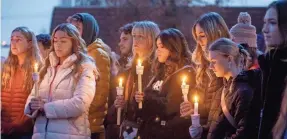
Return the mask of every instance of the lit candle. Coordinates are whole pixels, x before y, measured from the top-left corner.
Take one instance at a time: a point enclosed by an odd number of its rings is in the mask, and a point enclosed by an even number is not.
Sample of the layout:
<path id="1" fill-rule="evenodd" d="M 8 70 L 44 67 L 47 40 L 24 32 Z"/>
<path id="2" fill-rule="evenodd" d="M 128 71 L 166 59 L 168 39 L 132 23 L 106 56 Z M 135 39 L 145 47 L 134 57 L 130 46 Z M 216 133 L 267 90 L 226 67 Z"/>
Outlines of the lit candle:
<path id="1" fill-rule="evenodd" d="M 117 89 L 117 94 L 118 96 L 122 96 L 123 94 L 123 88 L 122 83 L 123 85 L 123 79 L 121 78 L 119 78 L 119 86 L 115 89 Z M 121 108 L 118 108 L 117 111 L 117 125 L 120 125 L 121 119 Z"/>
<path id="2" fill-rule="evenodd" d="M 34 68 L 34 74 L 33 72 L 34 76 L 33 80 L 34 78 L 35 88 L 35 97 L 38 97 L 39 91 L 39 83 L 38 85 L 39 79 L 39 72 L 38 71 L 39 67 L 38 63 L 35 63 Z"/>
<path id="3" fill-rule="evenodd" d="M 138 59 L 138 65 L 136 66 L 142 66 L 142 64 L 141 59 Z"/>
<path id="4" fill-rule="evenodd" d="M 123 79 L 121 77 L 119 80 L 119 87 L 122 87 Z"/>
<path id="5" fill-rule="evenodd" d="M 198 97 L 196 95 L 194 98 L 194 115 L 198 115 Z"/>
<path id="6" fill-rule="evenodd" d="M 189 90 L 189 85 L 186 84 L 187 77 L 185 76 L 183 76 L 182 81 L 182 85 L 181 86 L 182 92 L 184 99 L 185 103 L 186 102 L 188 101 L 188 97 L 187 97 Z"/>
<path id="7" fill-rule="evenodd" d="M 39 69 L 38 63 L 35 63 L 34 68 L 34 72 L 37 73 L 38 73 L 38 67 Z"/>
<path id="8" fill-rule="evenodd" d="M 142 66 L 142 62 L 141 59 L 138 59 L 138 63 L 136 67 L 136 72 L 138 75 L 138 92 L 141 93 L 142 93 L 142 77 L 144 69 L 144 66 Z M 142 102 L 139 102 L 139 106 L 138 104 L 139 109 L 142 109 Z"/>
<path id="9" fill-rule="evenodd" d="M 182 85 L 186 85 L 186 78 L 188 77 L 184 76 L 183 75 L 182 84 Z"/>

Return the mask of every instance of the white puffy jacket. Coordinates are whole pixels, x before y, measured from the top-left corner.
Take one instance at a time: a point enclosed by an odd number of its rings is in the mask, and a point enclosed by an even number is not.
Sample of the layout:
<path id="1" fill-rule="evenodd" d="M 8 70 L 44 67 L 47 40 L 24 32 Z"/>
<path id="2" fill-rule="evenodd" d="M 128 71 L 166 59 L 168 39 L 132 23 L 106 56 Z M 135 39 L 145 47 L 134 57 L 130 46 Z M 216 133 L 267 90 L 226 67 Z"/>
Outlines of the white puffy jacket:
<path id="1" fill-rule="evenodd" d="M 42 114 L 36 111 L 32 114 L 29 105 L 31 98 L 35 97 L 35 90 L 34 87 L 30 95 L 27 100 L 24 112 L 27 115 L 32 118 L 36 118 L 34 129 L 33 139 L 90 139 L 90 133 L 88 117 L 88 111 L 91 103 L 95 94 L 96 78 L 97 71 L 95 64 L 91 61 L 86 61 L 81 63 L 81 74 L 77 75 L 78 73 L 74 74 L 73 72 L 75 69 L 74 63 L 77 58 L 75 54 L 71 55 L 64 61 L 62 65 L 57 66 L 59 62 L 58 58 L 56 57 L 55 53 L 50 53 L 49 57 L 51 65 L 47 70 L 47 72 L 39 86 L 39 96 L 45 101 L 44 108 L 45 114 Z M 75 80 L 74 76 L 79 76 L 78 81 Z"/>

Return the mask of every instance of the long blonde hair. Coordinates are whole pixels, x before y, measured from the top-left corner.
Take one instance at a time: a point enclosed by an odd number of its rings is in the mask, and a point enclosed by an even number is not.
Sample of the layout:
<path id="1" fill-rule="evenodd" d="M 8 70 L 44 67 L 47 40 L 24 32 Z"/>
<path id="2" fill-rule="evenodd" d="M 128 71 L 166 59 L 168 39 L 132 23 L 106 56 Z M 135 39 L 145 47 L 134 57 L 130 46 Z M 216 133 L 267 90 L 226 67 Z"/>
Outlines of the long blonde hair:
<path id="1" fill-rule="evenodd" d="M 242 71 L 243 70 L 248 66 L 249 61 L 251 61 L 250 54 L 241 46 L 237 44 L 231 40 L 226 38 L 221 38 L 217 40 L 210 45 L 209 51 L 214 51 L 218 52 L 224 56 L 226 57 L 230 56 L 233 57 L 235 63 L 237 67 L 238 68 Z"/>
<path id="2" fill-rule="evenodd" d="M 24 69 L 24 81 L 23 88 L 25 92 L 30 93 L 34 83 L 32 79 L 32 75 L 34 67 L 32 66 L 37 62 L 40 66 L 41 64 L 41 58 L 39 50 L 37 43 L 37 40 L 35 35 L 29 28 L 25 27 L 16 27 L 12 32 L 12 33 L 16 32 L 20 32 L 25 38 L 29 43 L 31 40 L 31 47 L 27 49 L 26 54 L 26 55 L 23 66 L 22 64 L 20 68 Z M 19 63 L 17 55 L 12 54 L 11 50 L 11 46 L 10 48 L 9 55 L 3 64 L 1 78 L 1 88 L 3 89 L 7 89 L 11 88 L 12 81 L 11 79 L 14 75 L 18 66 L 19 66 Z"/>
<path id="3" fill-rule="evenodd" d="M 73 72 L 74 74 L 79 72 L 81 69 L 81 63 L 84 61 L 94 61 L 92 58 L 87 55 L 87 51 L 85 42 L 81 37 L 76 27 L 73 25 L 69 23 L 63 23 L 59 25 L 53 30 L 53 32 L 51 38 L 51 44 L 50 53 L 54 52 L 54 37 L 56 32 L 58 31 L 62 31 L 66 33 L 70 38 L 71 36 L 72 44 L 72 52 L 77 56 L 77 60 L 75 62 L 75 69 Z M 42 81 L 44 77 L 47 72 L 47 70 L 50 65 L 50 60 L 48 56 L 45 60 L 45 64 L 41 70 L 40 73 L 40 82 Z"/>
<path id="4" fill-rule="evenodd" d="M 226 38 L 230 38 L 229 30 L 224 20 L 219 14 L 214 12 L 213 12 L 208 13 L 203 15 L 197 20 L 192 28 L 192 32 L 194 40 L 197 40 L 198 36 L 196 36 L 196 25 L 199 25 L 203 30 L 207 38 L 207 46 L 216 40 L 223 37 Z M 194 51 L 192 55 L 192 59 L 198 66 L 196 74 L 196 79 L 197 85 L 203 84 L 203 77 L 204 75 L 207 71 L 209 64 L 209 62 L 201 46 L 197 43 Z M 207 50 L 208 52 L 208 46 L 207 48 L 206 52 Z"/>
<path id="5" fill-rule="evenodd" d="M 273 131 L 273 138 L 276 139 L 280 139 L 282 138 L 287 127 L 287 85 L 286 85 L 282 100 L 280 113 L 279 117 L 274 127 L 273 128 L 272 133 Z"/>
<path id="6" fill-rule="evenodd" d="M 159 35 L 160 31 L 160 30 L 157 24 L 151 21 L 138 21 L 140 22 L 135 22 L 135 24 L 132 30 L 133 33 L 135 29 L 139 29 L 142 34 L 147 38 L 148 44 L 152 46 L 150 52 L 147 57 L 147 59 L 150 63 L 154 59 L 154 55 L 156 47 L 156 43 L 155 40 L 158 35 Z M 128 67 L 131 67 L 135 60 L 136 56 L 134 49 L 133 51 L 133 58 L 128 65 Z"/>

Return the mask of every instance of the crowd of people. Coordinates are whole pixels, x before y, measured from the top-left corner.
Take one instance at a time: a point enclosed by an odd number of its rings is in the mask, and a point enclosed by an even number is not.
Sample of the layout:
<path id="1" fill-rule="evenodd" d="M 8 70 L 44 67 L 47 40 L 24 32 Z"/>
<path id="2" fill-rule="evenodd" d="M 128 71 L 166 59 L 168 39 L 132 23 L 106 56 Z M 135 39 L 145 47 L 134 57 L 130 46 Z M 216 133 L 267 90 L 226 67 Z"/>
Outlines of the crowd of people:
<path id="1" fill-rule="evenodd" d="M 273 1 L 268 7 L 264 16 L 262 32 L 265 40 L 266 51 L 260 51 L 262 47 L 257 41 L 256 27 L 252 25 L 251 16 L 246 12 L 241 12 L 238 17 L 238 23 L 229 28 L 220 14 L 213 12 L 205 13 L 198 18 L 191 29 L 196 44 L 192 52 L 183 33 L 175 27 L 161 30 L 156 22 L 144 20 L 128 23 L 119 29 L 119 55 L 112 51 L 110 47 L 99 37 L 100 29 L 96 19 L 90 13 L 78 13 L 67 17 L 67 23 L 60 24 L 53 30 L 52 34 L 43 34 L 35 35 L 28 27 L 17 27 L 12 31 L 9 55 L 5 59 L 1 59 L 1 138 L 7 139 L 136 139 L 287 139 L 287 4 L 286 0 Z M 182 93 L 187 88 L 187 94 Z"/>

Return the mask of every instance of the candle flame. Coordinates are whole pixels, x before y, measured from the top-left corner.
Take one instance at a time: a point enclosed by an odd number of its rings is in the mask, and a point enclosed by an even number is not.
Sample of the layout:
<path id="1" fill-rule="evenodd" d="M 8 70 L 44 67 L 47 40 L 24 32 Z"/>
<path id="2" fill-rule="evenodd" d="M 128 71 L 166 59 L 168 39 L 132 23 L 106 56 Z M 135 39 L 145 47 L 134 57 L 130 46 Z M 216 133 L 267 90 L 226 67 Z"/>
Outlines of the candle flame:
<path id="1" fill-rule="evenodd" d="M 186 83 L 187 77 L 185 76 L 183 76 L 182 80 L 182 84 L 186 85 Z"/>
<path id="2" fill-rule="evenodd" d="M 123 82 L 123 78 L 119 78 L 119 87 L 122 87 Z"/>
<path id="3" fill-rule="evenodd" d="M 138 59 L 138 66 L 141 66 L 142 64 L 142 63 L 141 59 Z"/>
<path id="4" fill-rule="evenodd" d="M 198 103 L 198 97 L 196 96 L 194 96 L 194 102 L 197 103 Z"/>
<path id="5" fill-rule="evenodd" d="M 34 68 L 34 72 L 38 72 L 39 65 L 37 64 L 39 63 L 35 63 Z"/>

